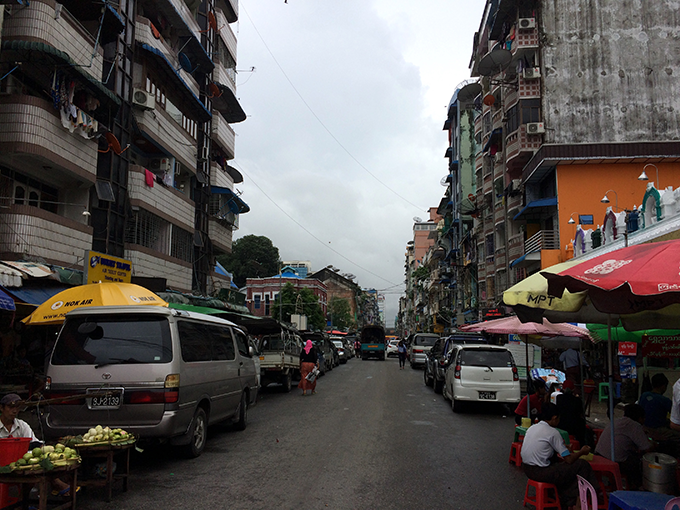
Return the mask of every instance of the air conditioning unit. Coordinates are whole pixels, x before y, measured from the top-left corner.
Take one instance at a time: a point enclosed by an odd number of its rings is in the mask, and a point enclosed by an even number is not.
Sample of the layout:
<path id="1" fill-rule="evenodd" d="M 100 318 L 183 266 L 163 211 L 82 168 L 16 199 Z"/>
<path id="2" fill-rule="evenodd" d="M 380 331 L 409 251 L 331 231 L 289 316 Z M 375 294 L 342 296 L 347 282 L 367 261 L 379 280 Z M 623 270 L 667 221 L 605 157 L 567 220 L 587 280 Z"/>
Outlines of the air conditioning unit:
<path id="1" fill-rule="evenodd" d="M 527 134 L 541 134 L 545 133 L 545 128 L 544 123 L 540 122 L 537 122 L 533 123 L 527 123 L 526 126 L 526 130 Z"/>
<path id="2" fill-rule="evenodd" d="M 134 105 L 146 110 L 151 110 L 155 108 L 155 96 L 145 90 L 141 89 L 134 89 L 133 94 L 133 105 Z"/>
<path id="3" fill-rule="evenodd" d="M 518 24 L 518 28 L 521 29 L 532 29 L 536 27 L 536 22 L 535 18 L 519 18 Z"/>
<path id="4" fill-rule="evenodd" d="M 525 79 L 535 79 L 540 78 L 541 74 L 540 73 L 540 68 L 538 67 L 529 67 L 531 68 L 526 68 L 522 70 L 522 77 Z"/>
<path id="5" fill-rule="evenodd" d="M 519 190 L 521 185 L 521 179 L 513 179 L 511 182 L 513 191 L 514 190 Z"/>
<path id="6" fill-rule="evenodd" d="M 210 152 L 209 151 L 208 147 L 201 147 L 198 155 L 200 161 L 205 161 L 209 159 Z"/>

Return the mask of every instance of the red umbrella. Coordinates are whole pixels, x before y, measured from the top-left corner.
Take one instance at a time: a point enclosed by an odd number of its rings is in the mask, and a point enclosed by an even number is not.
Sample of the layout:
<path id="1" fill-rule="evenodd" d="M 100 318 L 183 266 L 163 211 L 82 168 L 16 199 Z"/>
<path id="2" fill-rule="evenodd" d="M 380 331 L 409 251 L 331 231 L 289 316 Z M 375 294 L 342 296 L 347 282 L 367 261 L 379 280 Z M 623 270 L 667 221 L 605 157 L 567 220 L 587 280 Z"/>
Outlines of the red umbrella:
<path id="1" fill-rule="evenodd" d="M 548 280 L 548 290 L 550 295 L 561 296 L 565 289 L 571 292 L 588 291 L 588 297 L 597 310 L 604 313 L 617 314 L 630 314 L 644 311 L 657 310 L 672 304 L 680 303 L 680 240 L 643 244 L 620 249 L 591 259 L 563 271 L 558 274 L 542 273 Z"/>
<path id="2" fill-rule="evenodd" d="M 532 322 L 522 323 L 517 316 L 512 316 L 478 323 L 461 326 L 459 329 L 463 331 L 480 332 L 486 332 L 490 334 L 509 334 L 526 335 L 561 336 L 574 337 L 592 339 L 589 331 L 571 324 L 563 323 L 553 324 L 544 318 L 542 323 L 534 323 Z"/>

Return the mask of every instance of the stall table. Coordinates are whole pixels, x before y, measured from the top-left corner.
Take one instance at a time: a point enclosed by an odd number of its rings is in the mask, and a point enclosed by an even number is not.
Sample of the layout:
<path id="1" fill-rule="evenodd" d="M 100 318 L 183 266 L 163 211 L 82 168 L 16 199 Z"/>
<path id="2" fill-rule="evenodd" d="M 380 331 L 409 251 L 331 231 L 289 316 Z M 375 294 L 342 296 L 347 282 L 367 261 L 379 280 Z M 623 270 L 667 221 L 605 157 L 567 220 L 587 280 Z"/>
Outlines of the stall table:
<path id="1" fill-rule="evenodd" d="M 127 492 L 127 486 L 129 474 L 130 460 L 130 452 L 134 444 L 129 444 L 121 445 L 112 444 L 108 445 L 86 446 L 77 446 L 78 452 L 82 459 L 93 458 L 105 459 L 106 463 L 106 479 L 89 479 L 81 480 L 80 486 L 103 486 L 107 488 L 107 502 L 111 502 L 113 483 L 117 480 L 123 480 L 123 492 Z M 113 466 L 113 460 L 115 456 L 123 457 L 123 462 L 117 464 L 118 473 L 114 473 Z"/>
<path id="2" fill-rule="evenodd" d="M 21 485 L 22 495 L 21 507 L 25 509 L 36 505 L 29 502 L 28 497 L 33 486 L 37 485 L 39 493 L 38 510 L 47 510 L 48 498 L 51 494 L 51 482 L 56 478 L 60 478 L 71 487 L 71 494 L 67 501 L 50 509 L 55 510 L 70 509 L 75 510 L 76 505 L 77 470 L 80 464 L 76 463 L 71 465 L 56 468 L 49 471 L 42 471 L 33 472 L 29 470 L 25 471 L 13 471 L 12 473 L 0 474 L 0 483 L 15 484 Z"/>
<path id="3" fill-rule="evenodd" d="M 675 496 L 643 491 L 622 491 L 618 490 L 609 494 L 609 503 L 608 510 L 664 510 L 666 503 L 671 500 Z"/>

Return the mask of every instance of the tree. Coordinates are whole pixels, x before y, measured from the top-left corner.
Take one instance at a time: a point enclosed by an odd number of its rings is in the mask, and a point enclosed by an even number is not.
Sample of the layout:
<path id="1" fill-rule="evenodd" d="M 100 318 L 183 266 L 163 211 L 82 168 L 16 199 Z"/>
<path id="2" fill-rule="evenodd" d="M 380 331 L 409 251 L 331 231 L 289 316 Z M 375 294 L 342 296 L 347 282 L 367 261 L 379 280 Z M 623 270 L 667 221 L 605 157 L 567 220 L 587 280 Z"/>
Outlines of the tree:
<path id="1" fill-rule="evenodd" d="M 319 303 L 317 296 L 308 288 L 297 289 L 290 283 L 286 283 L 280 292 L 276 300 L 272 306 L 271 316 L 278 320 L 280 317 L 282 321 L 291 322 L 291 315 L 298 312 L 307 317 L 308 328 L 312 329 L 323 330 L 325 326 L 325 322 L 322 309 Z"/>
<path id="2" fill-rule="evenodd" d="M 336 328 L 342 330 L 346 330 L 354 324 L 354 319 L 352 316 L 349 300 L 335 296 L 331 298 L 331 299 L 328 305 L 328 315 L 331 320 L 331 325 Z"/>
<path id="3" fill-rule="evenodd" d="M 233 242 L 232 250 L 230 254 L 219 256 L 217 261 L 233 274 L 233 281 L 240 288 L 246 285 L 246 278 L 261 278 L 273 276 L 279 273 L 281 263 L 278 249 L 272 243 L 270 239 L 264 236 L 247 235 Z"/>

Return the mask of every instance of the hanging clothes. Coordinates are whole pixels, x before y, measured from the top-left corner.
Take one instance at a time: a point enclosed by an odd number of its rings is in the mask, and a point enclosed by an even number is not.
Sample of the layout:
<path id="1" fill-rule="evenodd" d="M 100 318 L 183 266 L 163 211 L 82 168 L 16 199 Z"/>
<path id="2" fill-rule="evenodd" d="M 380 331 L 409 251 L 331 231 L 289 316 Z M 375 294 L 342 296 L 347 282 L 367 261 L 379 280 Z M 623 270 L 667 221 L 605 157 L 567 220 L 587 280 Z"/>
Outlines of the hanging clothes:
<path id="1" fill-rule="evenodd" d="M 155 176 L 152 172 L 147 169 L 145 169 L 145 179 L 146 185 L 150 187 L 154 187 Z"/>

